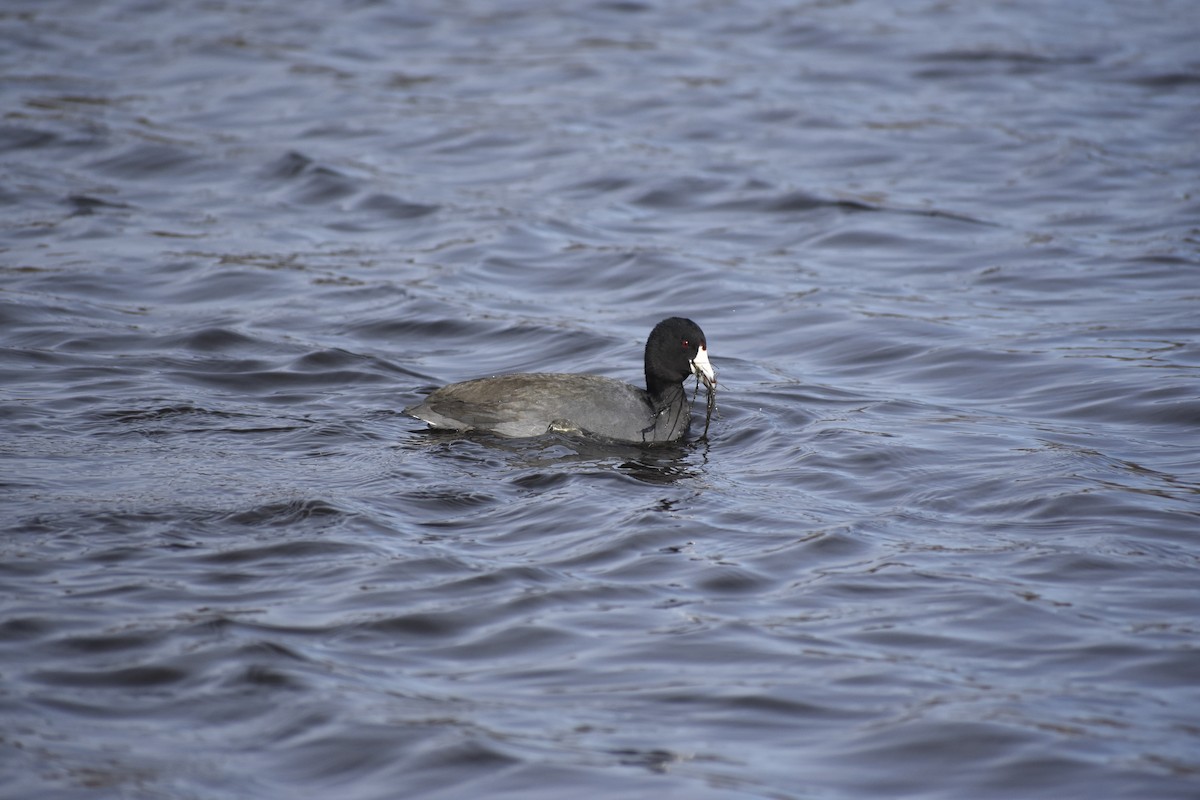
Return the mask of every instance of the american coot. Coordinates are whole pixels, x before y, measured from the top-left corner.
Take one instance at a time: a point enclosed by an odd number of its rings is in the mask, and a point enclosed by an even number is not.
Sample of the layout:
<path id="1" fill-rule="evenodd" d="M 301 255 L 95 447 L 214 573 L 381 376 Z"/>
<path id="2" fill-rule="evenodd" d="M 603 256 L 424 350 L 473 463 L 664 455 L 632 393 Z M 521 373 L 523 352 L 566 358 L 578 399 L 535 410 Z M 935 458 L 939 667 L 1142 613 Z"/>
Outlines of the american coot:
<path id="1" fill-rule="evenodd" d="M 689 319 L 674 317 L 659 322 L 649 335 L 645 350 L 646 390 L 612 378 L 582 374 L 526 373 L 483 378 L 448 385 L 433 392 L 422 402 L 405 409 L 405 413 L 440 429 L 489 431 L 507 437 L 533 437 L 552 431 L 582 433 L 627 442 L 660 442 L 677 440 L 687 432 L 690 422 L 690 408 L 683 383 L 693 373 L 702 380 L 711 396 L 716 376 L 708 359 L 706 337 L 698 325 Z"/>

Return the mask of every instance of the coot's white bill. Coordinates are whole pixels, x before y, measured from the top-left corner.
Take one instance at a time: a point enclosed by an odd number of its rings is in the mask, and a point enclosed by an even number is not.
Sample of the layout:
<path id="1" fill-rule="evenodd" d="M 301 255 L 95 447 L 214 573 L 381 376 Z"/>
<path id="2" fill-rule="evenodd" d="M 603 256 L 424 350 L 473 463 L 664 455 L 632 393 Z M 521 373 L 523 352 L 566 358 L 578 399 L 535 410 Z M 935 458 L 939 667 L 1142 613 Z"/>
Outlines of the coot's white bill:
<path id="1" fill-rule="evenodd" d="M 698 353 L 691 361 L 692 373 L 701 378 L 706 388 L 711 391 L 715 383 L 715 371 L 708 358 L 706 343 L 702 342 L 699 347 Z"/>

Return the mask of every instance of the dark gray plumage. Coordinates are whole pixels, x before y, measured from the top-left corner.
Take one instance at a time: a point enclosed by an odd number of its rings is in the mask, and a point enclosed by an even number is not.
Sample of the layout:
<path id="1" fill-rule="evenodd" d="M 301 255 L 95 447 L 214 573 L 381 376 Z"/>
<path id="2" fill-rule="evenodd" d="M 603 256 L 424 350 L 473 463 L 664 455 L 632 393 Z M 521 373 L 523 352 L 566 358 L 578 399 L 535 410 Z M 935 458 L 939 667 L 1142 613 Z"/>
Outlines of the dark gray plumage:
<path id="1" fill-rule="evenodd" d="M 625 442 L 660 442 L 677 440 L 687 432 L 690 422 L 690 410 L 683 383 L 688 376 L 697 374 L 711 393 L 716 377 L 707 356 L 707 344 L 703 331 L 693 321 L 675 316 L 657 324 L 648 338 L 645 351 L 646 390 L 612 378 L 581 374 L 525 373 L 483 378 L 447 385 L 430 394 L 424 401 L 405 409 L 405 413 L 427 422 L 431 427 L 463 431 L 482 430 L 509 437 L 533 437 L 550 431 L 577 432 Z"/>

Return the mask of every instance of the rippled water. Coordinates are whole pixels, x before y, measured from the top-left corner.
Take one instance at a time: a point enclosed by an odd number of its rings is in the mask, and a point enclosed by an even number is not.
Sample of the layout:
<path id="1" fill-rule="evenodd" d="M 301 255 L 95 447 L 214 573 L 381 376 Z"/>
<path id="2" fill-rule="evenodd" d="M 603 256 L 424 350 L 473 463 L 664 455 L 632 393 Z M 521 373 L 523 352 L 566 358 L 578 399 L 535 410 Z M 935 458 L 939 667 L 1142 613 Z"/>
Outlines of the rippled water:
<path id="1" fill-rule="evenodd" d="M 1200 138 L 1200 21 L 1191 2 L 821 3 L 17 2 L 0 11 L 0 416 L 0 793 L 10 798 L 509 798 L 1196 797 L 1200 792 Z M 641 343 L 653 322 L 678 313 L 703 325 L 723 388 L 709 440 L 647 449 L 555 437 L 520 441 L 430 433 L 398 410 L 444 382 L 516 370 L 586 371 L 639 380 Z"/>

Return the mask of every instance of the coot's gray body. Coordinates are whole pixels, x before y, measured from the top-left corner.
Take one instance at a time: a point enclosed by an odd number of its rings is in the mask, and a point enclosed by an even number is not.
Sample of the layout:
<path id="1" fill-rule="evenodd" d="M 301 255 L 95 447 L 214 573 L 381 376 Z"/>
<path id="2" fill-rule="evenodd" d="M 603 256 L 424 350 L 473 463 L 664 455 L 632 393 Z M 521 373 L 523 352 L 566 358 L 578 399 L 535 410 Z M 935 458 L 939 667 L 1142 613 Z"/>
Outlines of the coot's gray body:
<path id="1" fill-rule="evenodd" d="M 712 392 L 716 377 L 708 360 L 705 335 L 693 321 L 674 317 L 659 323 L 648 338 L 645 356 L 647 390 L 612 378 L 591 375 L 548 373 L 524 373 L 476 379 L 448 385 L 430 394 L 424 401 L 405 409 L 405 413 L 420 419 L 435 428 L 463 431 L 482 430 L 509 437 L 533 437 L 552 431 L 579 433 L 620 441 L 645 443 L 673 441 L 685 436 L 690 424 L 690 408 L 682 381 L 695 373 Z"/>
<path id="2" fill-rule="evenodd" d="M 507 437 L 534 437 L 550 431 L 579 432 L 622 441 L 660 442 L 678 439 L 686 432 L 690 415 L 682 385 L 660 408 L 653 405 L 646 391 L 616 379 L 582 374 L 532 373 L 483 378 L 450 385 L 434 392 L 423 402 L 404 410 L 434 427 L 464 431 L 474 429 L 487 430 Z"/>

